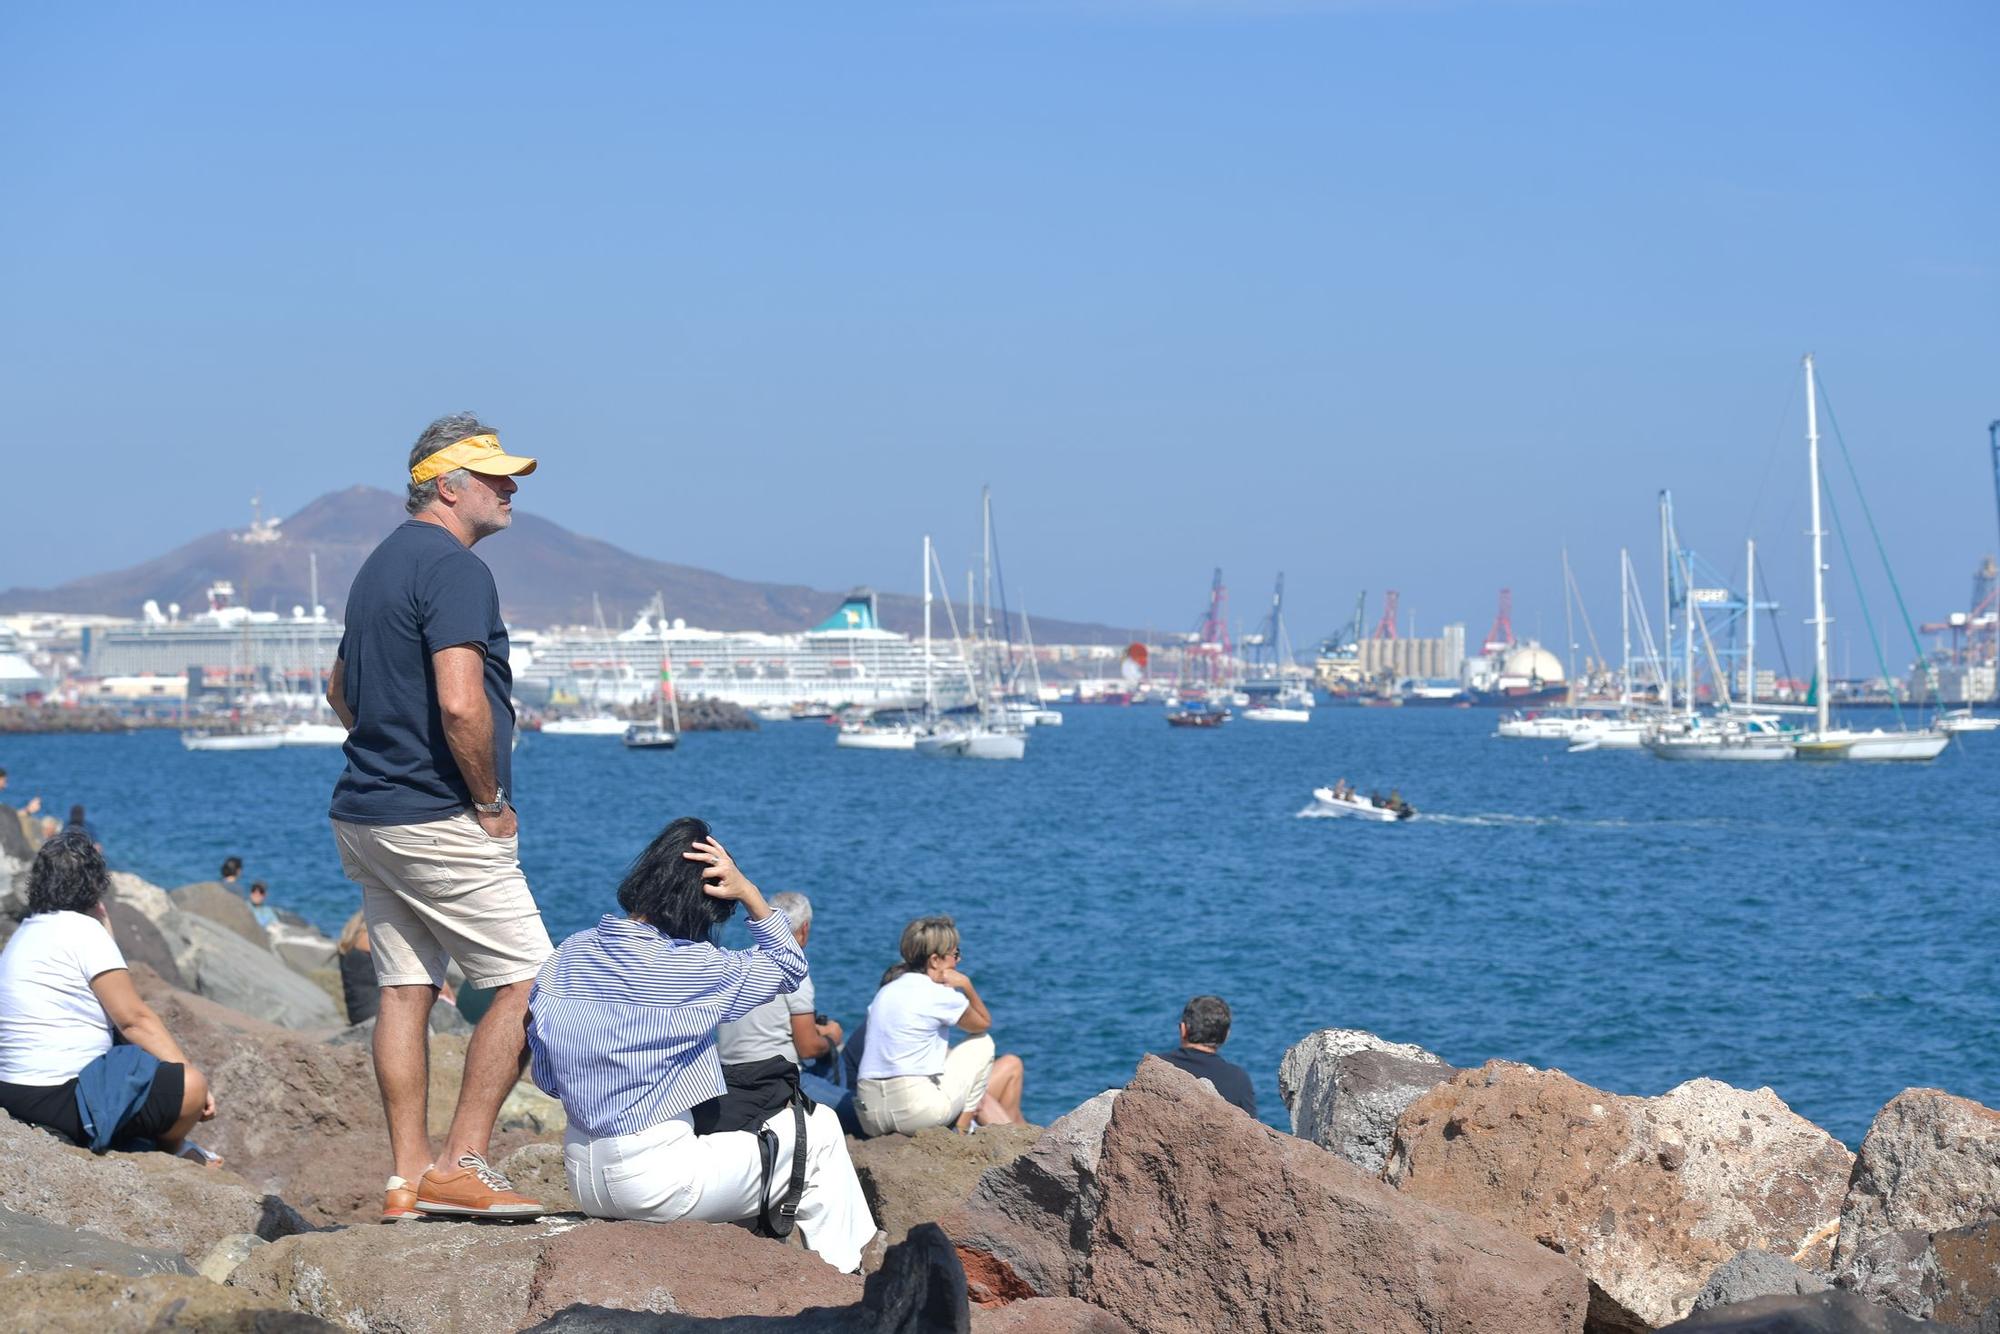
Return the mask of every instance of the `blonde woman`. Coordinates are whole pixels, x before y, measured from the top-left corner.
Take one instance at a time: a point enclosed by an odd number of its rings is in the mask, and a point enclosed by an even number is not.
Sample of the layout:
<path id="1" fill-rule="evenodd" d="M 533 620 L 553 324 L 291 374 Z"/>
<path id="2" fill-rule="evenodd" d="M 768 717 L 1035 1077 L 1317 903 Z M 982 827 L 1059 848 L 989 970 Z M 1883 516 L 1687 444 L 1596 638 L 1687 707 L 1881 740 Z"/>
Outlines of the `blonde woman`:
<path id="1" fill-rule="evenodd" d="M 969 978 L 957 969 L 962 957 L 959 934 L 950 916 L 920 918 L 906 925 L 900 943 L 901 962 L 892 970 L 869 1007 L 865 1046 L 856 1084 L 856 1114 L 867 1135 L 910 1134 L 930 1126 L 1004 1123 L 1017 1118 L 1024 1067 L 1017 1056 L 995 1057 L 990 1013 Z M 950 1046 L 950 1029 L 955 1026 L 970 1036 Z"/>

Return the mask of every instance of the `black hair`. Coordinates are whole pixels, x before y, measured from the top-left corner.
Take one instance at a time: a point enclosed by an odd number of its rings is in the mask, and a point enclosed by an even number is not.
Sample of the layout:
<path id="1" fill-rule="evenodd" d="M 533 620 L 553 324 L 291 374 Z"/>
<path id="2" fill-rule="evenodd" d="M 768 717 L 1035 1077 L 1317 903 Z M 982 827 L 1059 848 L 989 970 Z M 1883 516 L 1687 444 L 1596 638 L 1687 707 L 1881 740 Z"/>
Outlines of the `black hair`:
<path id="1" fill-rule="evenodd" d="M 668 824 L 633 862 L 616 892 L 619 905 L 628 913 L 645 920 L 672 939 L 701 942 L 712 940 L 716 928 L 733 914 L 735 902 L 710 896 L 703 888 L 704 863 L 687 859 L 683 854 L 711 836 L 710 826 L 696 817 L 681 817 Z"/>
<path id="2" fill-rule="evenodd" d="M 81 803 L 71 805 L 67 824 L 79 826 L 86 823 L 85 807 Z"/>
<path id="3" fill-rule="evenodd" d="M 252 883 L 249 887 L 248 893 L 253 894 L 261 892 L 268 893 L 268 887 L 266 883 L 260 880 Z"/>
<path id="4" fill-rule="evenodd" d="M 1188 1001 L 1182 1012 L 1181 1021 L 1186 1027 L 1185 1041 L 1192 1044 L 1219 1046 L 1227 1040 L 1233 1018 L 1228 1005 L 1220 997 L 1205 995 L 1195 997 Z"/>
<path id="5" fill-rule="evenodd" d="M 241 859 L 233 855 L 225 858 L 220 867 L 220 877 L 226 879 L 240 874 L 242 869 Z"/>
<path id="6" fill-rule="evenodd" d="M 90 913 L 101 902 L 109 888 L 108 873 L 103 857 L 87 833 L 70 827 L 53 836 L 39 849 L 30 870 L 27 915 L 64 911 Z"/>

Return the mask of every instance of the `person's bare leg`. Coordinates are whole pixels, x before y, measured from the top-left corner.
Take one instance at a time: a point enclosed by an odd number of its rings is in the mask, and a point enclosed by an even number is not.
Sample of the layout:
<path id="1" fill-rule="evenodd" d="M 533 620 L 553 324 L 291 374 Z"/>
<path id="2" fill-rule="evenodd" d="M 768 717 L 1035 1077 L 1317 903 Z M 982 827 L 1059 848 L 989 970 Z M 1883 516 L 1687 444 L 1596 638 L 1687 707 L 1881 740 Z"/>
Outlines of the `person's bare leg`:
<path id="1" fill-rule="evenodd" d="M 373 1036 L 373 1059 L 384 1107 L 396 1175 L 415 1184 L 433 1162 L 427 1128 L 429 1016 L 438 991 L 426 984 L 381 987 L 379 1009 Z"/>
<path id="2" fill-rule="evenodd" d="M 1000 1056 L 986 1079 L 986 1098 L 980 1099 L 980 1125 L 1002 1126 L 1020 1119 L 1020 1089 L 1028 1077 L 1028 1070 L 1020 1062 L 1020 1056 Z"/>
<path id="3" fill-rule="evenodd" d="M 522 1073 L 528 1056 L 526 1026 L 527 1004 L 532 978 L 499 987 L 469 1041 L 458 1103 L 440 1162 L 453 1167 L 466 1152 L 485 1156 L 500 1108 Z"/>
<path id="4" fill-rule="evenodd" d="M 184 1066 L 184 1090 L 179 1115 L 173 1125 L 155 1140 L 156 1147 L 163 1152 L 178 1154 L 195 1125 L 199 1123 L 208 1095 L 209 1087 L 203 1075 L 190 1066 Z M 222 1167 L 222 1160 L 218 1158 L 206 1165 L 212 1167 Z"/>

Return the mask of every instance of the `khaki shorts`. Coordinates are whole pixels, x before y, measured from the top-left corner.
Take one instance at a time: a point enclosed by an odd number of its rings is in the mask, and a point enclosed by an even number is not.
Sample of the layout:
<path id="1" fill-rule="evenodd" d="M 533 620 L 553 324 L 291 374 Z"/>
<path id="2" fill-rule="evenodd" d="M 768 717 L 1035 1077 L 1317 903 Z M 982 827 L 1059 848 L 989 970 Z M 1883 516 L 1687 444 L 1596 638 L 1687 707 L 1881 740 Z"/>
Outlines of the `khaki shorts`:
<path id="1" fill-rule="evenodd" d="M 345 875 L 360 886 L 378 985 L 444 985 L 446 955 L 457 962 L 471 985 L 486 989 L 533 978 L 553 947 L 518 861 L 518 838 L 494 839 L 467 812 L 427 823 L 377 826 L 332 821 Z"/>

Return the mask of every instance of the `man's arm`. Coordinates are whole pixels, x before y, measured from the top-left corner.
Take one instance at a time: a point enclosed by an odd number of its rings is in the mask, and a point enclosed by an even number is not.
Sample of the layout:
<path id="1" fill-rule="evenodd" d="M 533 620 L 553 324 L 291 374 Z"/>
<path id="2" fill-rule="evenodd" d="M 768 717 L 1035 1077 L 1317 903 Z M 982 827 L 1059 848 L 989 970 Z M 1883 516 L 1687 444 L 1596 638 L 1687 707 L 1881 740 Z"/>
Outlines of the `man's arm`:
<path id="1" fill-rule="evenodd" d="M 801 1061 L 810 1060 L 829 1052 L 842 1035 L 837 1021 L 829 1021 L 825 1027 L 820 1026 L 812 1013 L 792 1013 L 789 1017 L 793 1042 Z"/>
<path id="2" fill-rule="evenodd" d="M 434 677 L 447 744 L 474 802 L 492 802 L 498 789 L 494 752 L 494 736 L 491 712 L 484 685 L 484 653 L 472 644 L 462 644 L 441 649 L 433 654 Z M 494 837 L 509 837 L 517 831 L 516 815 L 510 806 L 496 815 L 473 812 L 484 829 Z"/>
<path id="3" fill-rule="evenodd" d="M 355 724 L 355 720 L 345 701 L 344 682 L 344 659 L 336 658 L 329 675 L 326 697 L 328 703 L 345 729 L 351 732 Z"/>

